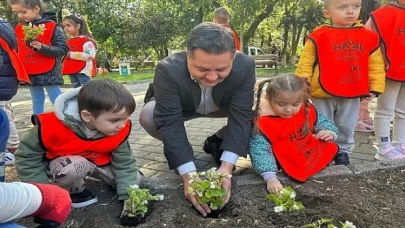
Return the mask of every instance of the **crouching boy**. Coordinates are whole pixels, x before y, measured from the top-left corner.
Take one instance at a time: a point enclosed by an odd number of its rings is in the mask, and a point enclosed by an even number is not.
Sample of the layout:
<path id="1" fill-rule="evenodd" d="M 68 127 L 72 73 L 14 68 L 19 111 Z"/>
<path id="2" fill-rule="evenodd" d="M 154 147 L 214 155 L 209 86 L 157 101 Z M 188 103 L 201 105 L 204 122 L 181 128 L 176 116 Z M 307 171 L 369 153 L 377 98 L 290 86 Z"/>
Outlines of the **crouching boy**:
<path id="1" fill-rule="evenodd" d="M 97 202 L 97 197 L 86 188 L 85 177 L 92 172 L 96 172 L 108 184 L 117 189 L 118 200 L 124 200 L 128 197 L 126 189 L 131 185 L 139 183 L 139 171 L 135 165 L 135 159 L 127 139 L 131 131 L 131 122 L 128 118 L 134 111 L 136 106 L 134 98 L 124 86 L 114 80 L 105 79 L 92 81 L 80 88 L 74 89 L 59 96 L 55 102 L 54 111 L 33 116 L 32 121 L 35 126 L 23 137 L 16 153 L 16 167 L 21 181 L 27 182 L 48 183 L 48 177 L 69 190 L 72 201 L 72 207 L 77 208 L 84 207 Z"/>

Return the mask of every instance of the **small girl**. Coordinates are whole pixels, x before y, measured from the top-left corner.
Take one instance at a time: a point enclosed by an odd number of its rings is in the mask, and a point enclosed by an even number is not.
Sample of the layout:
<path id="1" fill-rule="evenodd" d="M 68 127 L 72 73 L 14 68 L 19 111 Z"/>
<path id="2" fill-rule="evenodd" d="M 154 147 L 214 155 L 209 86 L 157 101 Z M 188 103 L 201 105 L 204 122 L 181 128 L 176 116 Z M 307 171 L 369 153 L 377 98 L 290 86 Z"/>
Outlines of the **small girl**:
<path id="1" fill-rule="evenodd" d="M 338 130 L 334 124 L 323 115 L 317 111 L 309 101 L 309 86 L 307 80 L 293 75 L 282 75 L 263 81 L 258 84 L 257 99 L 254 109 L 256 117 L 255 120 L 255 128 L 250 139 L 249 146 L 249 151 L 253 167 L 264 179 L 267 183 L 267 190 L 271 193 L 275 193 L 283 188 L 276 176 L 276 172 L 281 168 L 288 175 L 292 178 L 298 181 L 305 182 L 307 178 L 318 172 L 324 168 L 331 162 L 338 151 L 338 147 L 336 143 L 332 142 L 337 138 Z M 266 94 L 262 96 L 263 87 L 267 82 Z"/>
<path id="2" fill-rule="evenodd" d="M 405 47 L 405 0 L 394 0 L 388 4 L 371 13 L 371 17 L 366 24 L 367 28 L 379 33 L 382 40 L 381 48 L 386 58 L 386 81 L 385 92 L 378 97 L 377 102 L 377 107 L 374 118 L 375 135 L 378 143 L 376 146 L 378 150 L 374 158 L 378 160 L 397 159 L 405 158 L 405 63 L 404 59 Z M 394 117 L 393 132 L 393 140 L 390 139 L 390 122 L 392 117 Z"/>
<path id="3" fill-rule="evenodd" d="M 9 0 L 12 10 L 23 21 L 16 26 L 15 31 L 17 36 L 18 46 L 18 53 L 23 63 L 31 81 L 30 91 L 33 105 L 33 114 L 39 114 L 44 112 L 45 93 L 44 88 L 47 92 L 50 100 L 53 104 L 55 100 L 61 93 L 60 87 L 63 83 L 61 71 L 62 65 L 62 60 L 68 51 L 68 47 L 66 41 L 66 37 L 63 31 L 63 28 L 50 18 L 40 16 L 43 9 L 41 0 Z M 39 35 L 36 40 L 29 42 L 25 42 L 25 37 L 23 25 L 43 28 L 43 33 Z"/>
<path id="4" fill-rule="evenodd" d="M 90 33 L 86 22 L 83 17 L 79 17 L 74 15 L 69 15 L 71 16 L 66 16 L 63 20 L 63 24 L 65 31 L 70 37 L 68 40 L 69 52 L 66 57 L 63 64 L 63 69 L 62 71 L 64 75 L 69 75 L 72 85 L 75 88 L 79 87 L 86 83 L 90 81 L 90 77 L 96 75 L 96 65 L 95 61 L 96 49 L 96 43 L 93 39 Z"/>

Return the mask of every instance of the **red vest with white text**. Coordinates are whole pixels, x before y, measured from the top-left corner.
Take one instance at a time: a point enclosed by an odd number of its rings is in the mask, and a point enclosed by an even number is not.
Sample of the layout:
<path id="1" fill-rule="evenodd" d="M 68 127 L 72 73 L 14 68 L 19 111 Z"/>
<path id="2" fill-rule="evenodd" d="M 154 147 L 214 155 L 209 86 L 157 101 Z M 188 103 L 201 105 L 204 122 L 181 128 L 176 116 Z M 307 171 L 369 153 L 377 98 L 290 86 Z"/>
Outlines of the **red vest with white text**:
<path id="1" fill-rule="evenodd" d="M 385 54 L 388 62 L 388 66 L 386 74 L 386 77 L 396 81 L 405 81 L 405 23 L 405 9 L 403 9 L 393 5 L 386 5 L 373 12 L 372 12 L 371 16 L 377 31 L 381 36 L 386 48 Z"/>
<path id="2" fill-rule="evenodd" d="M 62 72 L 65 75 L 75 74 L 80 72 L 84 69 L 86 65 L 86 61 L 67 58 L 65 58 L 63 63 Z M 68 39 L 67 43 L 69 47 L 69 51 L 72 52 L 83 52 L 83 46 L 86 42 L 90 41 L 91 43 L 92 41 L 95 46 L 95 42 L 91 39 L 87 37 L 83 36 L 82 37 L 72 38 Z M 95 76 L 96 72 L 96 65 L 95 58 L 93 58 L 92 61 L 93 68 L 92 70 L 92 74 L 88 76 Z"/>
<path id="3" fill-rule="evenodd" d="M 25 42 L 25 37 L 24 32 L 22 28 L 23 24 L 19 23 L 16 27 L 15 30 L 17 38 L 18 48 L 18 53 L 28 74 L 31 75 L 42 74 L 46 73 L 50 71 L 55 67 L 56 61 L 55 57 L 45 55 L 41 54 L 36 51 L 32 47 L 28 47 Z M 55 28 L 57 24 L 53 21 L 49 21 L 39 25 L 34 26 L 44 26 L 45 29 L 43 34 L 38 36 L 37 40 L 43 44 L 48 46 L 52 46 L 52 39 Z"/>
<path id="4" fill-rule="evenodd" d="M 368 73 L 369 63 L 369 55 L 379 48 L 379 38 L 377 33 L 370 31 L 363 27 L 340 28 L 336 28 L 328 26 L 324 26 L 317 29 L 307 37 L 315 43 L 317 54 L 317 59 L 319 66 L 319 84 L 325 92 L 335 97 L 352 98 L 368 96 L 369 92 L 369 77 Z"/>
<path id="5" fill-rule="evenodd" d="M 101 166 L 109 164 L 111 160 L 111 152 L 119 147 L 119 145 L 127 139 L 131 130 L 131 121 L 128 120 L 124 128 L 115 135 L 102 137 L 97 139 L 86 139 L 79 136 L 67 126 L 58 119 L 54 112 L 47 113 L 36 115 L 34 117 L 33 123 L 38 125 L 41 146 L 46 152 L 45 156 L 49 159 L 53 159 L 59 157 L 73 155 L 78 155 L 84 157 L 99 166 Z"/>
<path id="6" fill-rule="evenodd" d="M 332 160 L 339 149 L 337 144 L 333 142 L 325 142 L 313 137 L 313 127 L 317 120 L 317 114 L 315 108 L 309 103 L 308 117 L 305 117 L 305 109 L 304 104 L 299 112 L 290 118 L 285 118 L 269 116 L 262 116 L 257 120 L 260 131 L 266 136 L 270 143 L 272 148 L 272 151 L 284 172 L 294 179 L 303 182 L 305 182 L 307 178 L 315 174 L 326 167 Z M 301 130 L 306 119 L 308 118 L 310 130 L 307 135 L 302 135 Z"/>

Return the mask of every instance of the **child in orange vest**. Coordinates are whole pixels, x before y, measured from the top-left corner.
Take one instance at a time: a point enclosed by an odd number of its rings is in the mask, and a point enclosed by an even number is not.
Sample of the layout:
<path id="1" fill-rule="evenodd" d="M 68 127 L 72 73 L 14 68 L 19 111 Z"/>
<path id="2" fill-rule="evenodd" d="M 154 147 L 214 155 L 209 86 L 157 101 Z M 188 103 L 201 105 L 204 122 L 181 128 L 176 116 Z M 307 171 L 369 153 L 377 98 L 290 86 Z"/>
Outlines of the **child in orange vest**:
<path id="1" fill-rule="evenodd" d="M 338 165 L 347 165 L 351 163 L 348 156 L 354 146 L 354 130 L 358 120 L 360 101 L 360 96 L 370 100 L 384 92 L 384 63 L 379 45 L 380 41 L 377 33 L 368 30 L 357 21 L 360 13 L 361 1 L 357 0 L 340 1 L 336 0 L 324 0 L 324 17 L 332 19 L 332 25 L 324 25 L 317 28 L 308 36 L 295 74 L 300 77 L 308 78 L 311 86 L 310 91 L 312 103 L 318 110 L 334 122 L 338 129 L 340 134 L 336 141 L 339 146 L 339 151 L 333 162 Z"/>
<path id="2" fill-rule="evenodd" d="M 287 175 L 298 181 L 305 182 L 307 178 L 318 172 L 324 168 L 331 162 L 338 150 L 337 144 L 331 142 L 337 138 L 338 130 L 329 119 L 317 111 L 309 101 L 309 85 L 305 78 L 301 78 L 294 75 L 281 75 L 259 83 L 256 97 L 257 99 L 254 109 L 256 115 L 255 124 L 255 131 L 253 132 L 249 142 L 249 151 L 253 167 L 264 179 L 267 183 L 267 190 L 271 193 L 275 193 L 283 188 L 276 176 L 276 172 L 281 168 Z M 264 96 L 262 96 L 263 86 L 268 83 Z"/>
<path id="3" fill-rule="evenodd" d="M 230 27 L 229 23 L 230 21 L 229 19 L 230 15 L 227 9 L 223 7 L 219 7 L 221 8 L 218 8 L 214 11 L 213 20 L 214 23 L 219 24 L 230 29 L 231 29 L 233 36 L 235 43 L 236 49 L 237 51 L 241 51 L 240 42 L 238 34 L 233 30 Z"/>
<path id="4" fill-rule="evenodd" d="M 63 64 L 62 73 L 65 75 L 69 75 L 72 85 L 75 88 L 79 87 L 89 82 L 91 78 L 96 75 L 96 64 L 95 60 L 96 52 L 96 43 L 93 39 L 88 29 L 87 23 L 83 17 L 79 17 L 75 15 L 68 15 L 63 20 L 63 24 L 65 32 L 71 37 L 68 40 L 69 52 L 66 57 Z"/>
<path id="5" fill-rule="evenodd" d="M 16 159 L 16 167 L 20 180 L 25 182 L 48 183 L 50 178 L 68 189 L 72 200 L 72 207 L 77 208 L 88 206 L 98 201 L 97 197 L 90 192 L 85 186 L 85 177 L 93 172 L 97 172 L 101 178 L 116 189 L 119 200 L 124 200 L 128 198 L 127 189 L 131 185 L 138 184 L 139 178 L 134 156 L 128 141 L 131 130 L 131 122 L 128 118 L 134 112 L 136 105 L 133 96 L 122 84 L 110 79 L 91 81 L 81 87 L 69 91 L 59 96 L 56 101 L 54 111 L 33 116 L 32 121 L 35 126 L 22 139 L 15 155 Z"/>
<path id="6" fill-rule="evenodd" d="M 9 0 L 12 9 L 23 22 L 17 25 L 15 29 L 17 37 L 18 49 L 18 53 L 30 78 L 31 83 L 30 90 L 34 114 L 44 113 L 45 94 L 44 89 L 47 91 L 50 101 L 54 103 L 56 98 L 61 94 L 60 85 L 64 85 L 61 72 L 62 60 L 68 51 L 65 34 L 62 27 L 49 17 L 42 17 L 41 15 L 43 8 L 41 0 Z M 26 35 L 23 29 L 29 27 L 37 29 L 42 28 L 42 33 L 35 40 L 29 40 Z"/>
<path id="7" fill-rule="evenodd" d="M 378 97 L 377 102 L 377 109 L 374 118 L 375 135 L 378 142 L 376 146 L 377 150 L 375 157 L 377 160 L 396 159 L 405 158 L 405 60 L 404 56 L 405 50 L 405 0 L 395 0 L 388 4 L 371 13 L 371 17 L 366 24 L 366 27 L 374 31 L 378 32 L 382 40 L 382 50 L 386 58 L 386 76 L 385 80 L 386 86 L 385 93 Z M 390 121 L 394 116 L 393 131 L 393 137 L 391 141 L 390 137 Z"/>

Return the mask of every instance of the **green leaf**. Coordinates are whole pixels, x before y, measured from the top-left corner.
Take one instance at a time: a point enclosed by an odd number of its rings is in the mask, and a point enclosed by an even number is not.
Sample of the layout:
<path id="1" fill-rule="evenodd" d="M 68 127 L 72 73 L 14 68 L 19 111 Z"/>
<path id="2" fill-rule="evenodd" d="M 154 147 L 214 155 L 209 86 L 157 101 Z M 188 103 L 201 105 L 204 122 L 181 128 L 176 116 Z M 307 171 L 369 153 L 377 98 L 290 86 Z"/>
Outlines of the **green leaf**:
<path id="1" fill-rule="evenodd" d="M 319 227 L 312 223 L 310 224 L 306 224 L 300 227 L 303 228 L 317 228 Z"/>
<path id="2" fill-rule="evenodd" d="M 333 219 L 321 218 L 320 223 L 321 221 L 321 225 L 322 224 L 328 223 L 333 221 Z"/>

